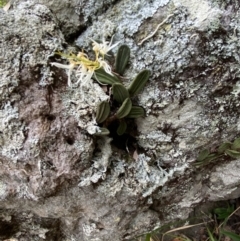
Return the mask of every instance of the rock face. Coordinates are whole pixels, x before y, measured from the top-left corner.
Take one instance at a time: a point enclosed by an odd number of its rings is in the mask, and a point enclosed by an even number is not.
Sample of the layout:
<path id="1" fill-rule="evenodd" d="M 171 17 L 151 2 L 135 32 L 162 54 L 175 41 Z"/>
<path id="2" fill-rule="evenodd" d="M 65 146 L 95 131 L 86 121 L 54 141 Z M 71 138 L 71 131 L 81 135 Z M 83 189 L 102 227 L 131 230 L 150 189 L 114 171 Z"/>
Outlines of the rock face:
<path id="1" fill-rule="evenodd" d="M 225 157 L 212 164 L 197 168 L 193 165 L 200 151 L 207 148 L 213 151 L 226 140 L 231 141 L 238 137 L 240 130 L 239 111 L 240 73 L 239 68 L 240 60 L 239 55 L 240 7 L 238 1 L 216 0 L 154 0 L 150 2 L 142 0 L 133 2 L 129 0 L 111 1 L 44 1 L 14 1 L 8 12 L 0 10 L 0 27 L 2 35 L 0 46 L 1 82 L 0 87 L 0 240 L 15 238 L 19 240 L 66 240 L 119 241 L 129 239 L 174 220 L 187 218 L 188 214 L 200 203 L 210 200 L 214 201 L 240 197 L 240 161 Z M 150 80 L 136 101 L 146 109 L 146 117 L 135 121 L 138 132 L 134 137 L 124 139 L 106 137 L 98 138 L 91 135 L 86 131 L 93 122 L 97 104 L 108 97 L 101 86 L 96 82 L 83 93 L 79 91 L 80 86 L 68 88 L 66 71 L 50 66 L 51 62 L 64 62 L 61 58 L 55 55 L 55 51 L 67 48 L 72 49 L 72 42 L 77 36 L 76 45 L 89 51 L 92 39 L 109 39 L 113 34 L 114 39 L 128 45 L 131 50 L 131 57 L 124 84 L 128 84 L 133 77 L 142 69 L 149 69 L 152 73 Z"/>

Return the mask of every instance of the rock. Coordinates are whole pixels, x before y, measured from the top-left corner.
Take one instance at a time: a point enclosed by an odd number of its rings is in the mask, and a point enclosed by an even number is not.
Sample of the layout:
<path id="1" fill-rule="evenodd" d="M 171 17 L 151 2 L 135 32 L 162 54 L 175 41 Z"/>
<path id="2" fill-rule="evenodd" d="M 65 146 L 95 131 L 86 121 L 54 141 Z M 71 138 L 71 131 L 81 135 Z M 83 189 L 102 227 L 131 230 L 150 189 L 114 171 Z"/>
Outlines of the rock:
<path id="1" fill-rule="evenodd" d="M 197 168 L 193 165 L 202 149 L 208 149 L 213 152 L 225 141 L 233 141 L 239 134 L 240 129 L 239 114 L 239 43 L 238 39 L 239 25 L 239 4 L 230 1 L 190 0 L 155 0 L 150 2 L 142 0 L 136 1 L 134 6 L 130 0 L 112 1 L 29 1 L 19 1 L 15 0 L 7 12 L 0 10 L 0 28 L 2 33 L 0 59 L 1 66 L 0 111 L 0 159 L 1 163 L 0 176 L 0 239 L 35 240 L 65 240 L 120 241 L 132 238 L 177 219 L 185 219 L 194 208 L 202 202 L 224 200 L 239 197 L 239 161 L 225 156 L 210 164 Z M 146 117 L 137 119 L 135 126 L 138 130 L 134 136 L 114 137 L 94 137 L 87 131 L 96 128 L 95 115 L 97 104 L 109 98 L 106 91 L 96 82 L 89 81 L 88 86 L 74 85 L 71 89 L 67 84 L 67 75 L 65 70 L 52 66 L 52 62 L 67 63 L 55 52 L 80 48 L 90 53 L 91 40 L 109 39 L 114 35 L 114 42 L 120 41 L 130 47 L 131 51 L 130 63 L 123 84 L 127 86 L 137 73 L 144 69 L 150 69 L 152 74 L 149 82 L 135 101 L 146 109 Z M 73 71 L 72 78 L 76 80 Z M 74 39 L 77 46 L 73 46 Z"/>

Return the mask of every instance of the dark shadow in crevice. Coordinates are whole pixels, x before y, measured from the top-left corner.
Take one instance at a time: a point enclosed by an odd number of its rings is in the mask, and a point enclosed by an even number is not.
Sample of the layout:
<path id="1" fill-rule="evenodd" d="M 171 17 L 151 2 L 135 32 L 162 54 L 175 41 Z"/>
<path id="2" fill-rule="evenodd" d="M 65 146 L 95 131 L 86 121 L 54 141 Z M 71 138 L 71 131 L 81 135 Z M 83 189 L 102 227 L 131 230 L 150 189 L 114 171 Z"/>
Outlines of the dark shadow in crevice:
<path id="1" fill-rule="evenodd" d="M 75 42 L 82 33 L 86 31 L 87 27 L 88 26 L 83 26 L 79 27 L 79 29 L 72 33 L 67 36 L 64 36 L 66 41 L 68 44 L 68 45 L 72 45 L 75 46 Z"/>
<path id="2" fill-rule="evenodd" d="M 129 119 L 127 120 L 126 121 L 128 126 L 126 131 L 127 132 L 122 135 L 118 135 L 117 133 L 117 129 L 119 124 L 118 122 L 120 122 L 117 120 L 111 123 L 108 127 L 109 131 L 110 131 L 110 135 L 109 135 L 112 139 L 112 140 L 111 144 L 118 148 L 119 149 L 130 152 L 133 152 L 137 147 L 138 146 L 136 137 L 138 136 L 137 126 L 134 120 L 133 119 Z"/>
<path id="3" fill-rule="evenodd" d="M 0 236 L 1 240 L 7 239 L 12 237 L 13 235 L 19 231 L 19 225 L 17 221 L 18 220 L 14 220 L 16 219 L 12 217 L 11 221 L 7 222 L 9 221 L 0 220 Z"/>

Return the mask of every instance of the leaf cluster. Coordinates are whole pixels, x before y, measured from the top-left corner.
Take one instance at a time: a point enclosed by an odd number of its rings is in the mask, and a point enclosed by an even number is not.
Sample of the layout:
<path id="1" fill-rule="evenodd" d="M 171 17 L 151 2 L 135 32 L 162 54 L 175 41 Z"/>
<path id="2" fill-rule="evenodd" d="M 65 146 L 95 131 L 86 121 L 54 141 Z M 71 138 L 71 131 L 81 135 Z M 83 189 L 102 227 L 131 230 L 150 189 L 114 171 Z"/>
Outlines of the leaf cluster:
<path id="1" fill-rule="evenodd" d="M 121 76 L 123 75 L 129 60 L 130 54 L 130 48 L 126 45 L 121 45 L 118 50 L 115 63 L 115 74 L 111 75 L 105 72 L 106 71 L 102 68 L 95 71 L 95 78 L 100 84 L 105 85 L 111 85 L 112 98 L 113 100 L 109 102 L 107 101 L 103 101 L 98 104 L 96 114 L 96 119 L 97 123 L 101 125 L 100 132 L 96 133 L 96 135 L 108 135 L 109 131 L 107 127 L 114 121 L 118 122 L 117 134 L 121 135 L 125 133 L 127 129 L 127 123 L 126 119 L 132 119 L 141 117 L 145 115 L 145 111 L 141 106 L 133 105 L 132 98 L 141 92 L 143 88 L 147 82 L 150 76 L 150 70 L 143 70 L 133 79 L 128 87 L 124 86 L 121 81 Z"/>
<path id="2" fill-rule="evenodd" d="M 232 142 L 226 142 L 220 145 L 216 152 L 211 152 L 207 149 L 202 150 L 199 154 L 199 155 L 195 164 L 197 166 L 201 166 L 206 165 L 210 163 L 223 156 L 229 156 L 233 158 L 240 158 L 240 138 L 238 138 Z"/>
<path id="3" fill-rule="evenodd" d="M 219 207 L 214 209 L 213 211 L 215 215 L 216 215 L 218 220 L 223 221 L 224 221 L 234 212 L 234 208 L 232 204 L 231 206 L 229 205 L 226 207 Z"/>

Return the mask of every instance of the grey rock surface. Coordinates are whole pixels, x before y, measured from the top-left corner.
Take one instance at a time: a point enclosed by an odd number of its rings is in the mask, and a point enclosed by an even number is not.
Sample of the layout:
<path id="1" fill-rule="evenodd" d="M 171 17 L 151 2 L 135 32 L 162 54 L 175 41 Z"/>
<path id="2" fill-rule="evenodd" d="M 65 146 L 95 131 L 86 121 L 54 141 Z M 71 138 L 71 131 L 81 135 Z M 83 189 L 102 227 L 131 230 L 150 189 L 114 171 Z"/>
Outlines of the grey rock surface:
<path id="1" fill-rule="evenodd" d="M 129 0 L 111 1 L 47 1 L 43 0 L 23 1 L 15 1 L 7 12 L 0 10 L 0 26 L 2 37 L 0 44 L 0 203 L 0 240 L 14 238 L 18 240 L 65 240 L 118 241 L 127 240 L 177 219 L 186 219 L 195 206 L 205 201 L 215 201 L 240 197 L 240 182 L 239 161 L 228 158 L 219 159 L 216 163 L 196 169 L 193 165 L 200 151 L 207 148 L 213 151 L 226 140 L 233 141 L 240 133 L 239 108 L 240 77 L 239 68 L 239 35 L 240 7 L 238 1 L 214 0 L 156 0 L 150 1 L 140 0 L 133 2 Z M 54 51 L 73 48 L 74 37 L 78 36 L 75 42 L 78 47 L 90 51 L 91 39 L 110 39 L 114 34 L 114 40 L 128 45 L 131 49 L 131 57 L 124 84 L 128 85 L 131 79 L 142 69 L 149 69 L 152 73 L 149 83 L 138 97 L 138 103 L 146 109 L 146 117 L 136 120 L 138 133 L 121 147 L 115 143 L 123 141 L 109 138 L 95 138 L 86 131 L 93 126 L 97 103 L 108 98 L 102 87 L 94 81 L 91 88 L 85 88 L 84 93 L 79 91 L 80 86 L 68 87 L 65 70 L 50 66 L 50 62 L 64 62 Z M 156 33 L 144 41 L 157 28 Z"/>

